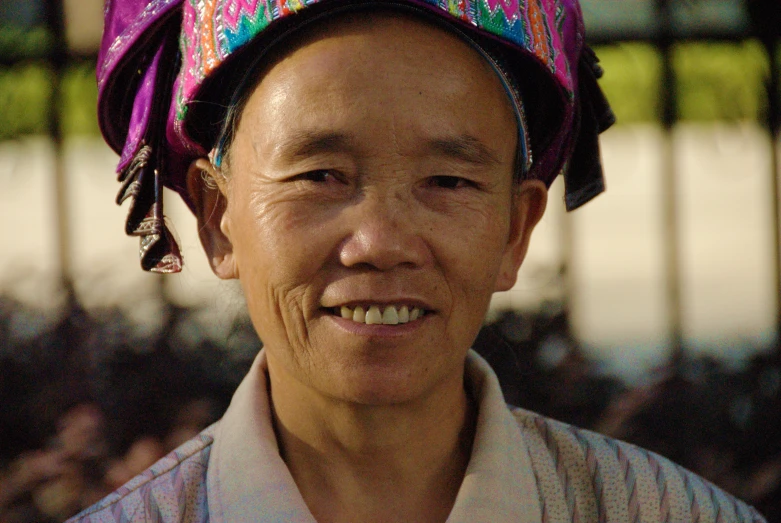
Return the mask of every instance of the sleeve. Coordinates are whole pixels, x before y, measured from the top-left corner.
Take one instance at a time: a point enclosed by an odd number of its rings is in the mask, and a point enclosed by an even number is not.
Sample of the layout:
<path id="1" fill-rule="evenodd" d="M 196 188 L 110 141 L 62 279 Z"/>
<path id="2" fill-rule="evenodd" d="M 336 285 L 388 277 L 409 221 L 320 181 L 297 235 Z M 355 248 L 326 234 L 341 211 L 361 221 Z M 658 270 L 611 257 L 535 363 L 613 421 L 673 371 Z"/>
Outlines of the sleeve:
<path id="1" fill-rule="evenodd" d="M 564 522 L 591 520 L 613 522 L 674 523 L 765 523 L 765 519 L 753 508 L 700 477 L 663 457 L 625 442 L 618 441 L 600 434 L 576 428 L 517 408 L 514 413 L 528 444 L 540 490 L 541 502 L 550 514 L 562 514 L 550 520 Z"/>

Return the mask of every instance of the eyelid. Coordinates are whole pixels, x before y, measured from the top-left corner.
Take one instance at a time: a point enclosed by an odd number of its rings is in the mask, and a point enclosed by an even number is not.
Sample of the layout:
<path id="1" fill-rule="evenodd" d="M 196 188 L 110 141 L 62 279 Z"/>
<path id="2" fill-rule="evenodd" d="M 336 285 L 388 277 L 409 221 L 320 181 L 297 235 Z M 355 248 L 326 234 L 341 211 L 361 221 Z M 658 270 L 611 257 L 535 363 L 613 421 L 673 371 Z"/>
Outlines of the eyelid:
<path id="1" fill-rule="evenodd" d="M 458 184 L 456 187 L 441 187 L 453 190 L 464 187 L 475 188 L 481 188 L 482 184 L 472 179 L 461 176 L 451 175 L 434 175 L 429 178 L 430 183 L 443 180 L 454 181 Z M 442 186 L 436 185 L 438 187 Z"/>
<path id="2" fill-rule="evenodd" d="M 311 181 L 319 183 L 325 183 L 326 180 L 314 180 L 318 175 L 329 176 L 339 182 L 344 183 L 345 179 L 344 174 L 335 169 L 323 168 L 321 169 L 313 169 L 299 173 L 289 178 L 290 181 Z"/>

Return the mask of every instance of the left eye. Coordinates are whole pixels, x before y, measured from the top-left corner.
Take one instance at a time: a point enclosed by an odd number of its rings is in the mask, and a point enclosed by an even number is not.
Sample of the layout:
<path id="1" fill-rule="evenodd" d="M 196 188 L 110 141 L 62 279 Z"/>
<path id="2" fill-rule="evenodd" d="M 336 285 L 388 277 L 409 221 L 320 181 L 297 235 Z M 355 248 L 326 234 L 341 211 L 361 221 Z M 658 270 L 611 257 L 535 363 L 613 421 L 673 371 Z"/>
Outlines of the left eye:
<path id="1" fill-rule="evenodd" d="M 474 183 L 467 179 L 454 176 L 447 176 L 444 175 L 440 176 L 435 176 L 430 179 L 430 184 L 435 187 L 447 189 L 454 189 L 474 186 Z"/>
<path id="2" fill-rule="evenodd" d="M 338 173 L 332 170 L 326 169 L 319 169 L 303 173 L 295 177 L 296 180 L 304 180 L 318 183 L 322 183 L 336 181 L 340 181 L 340 177 Z"/>

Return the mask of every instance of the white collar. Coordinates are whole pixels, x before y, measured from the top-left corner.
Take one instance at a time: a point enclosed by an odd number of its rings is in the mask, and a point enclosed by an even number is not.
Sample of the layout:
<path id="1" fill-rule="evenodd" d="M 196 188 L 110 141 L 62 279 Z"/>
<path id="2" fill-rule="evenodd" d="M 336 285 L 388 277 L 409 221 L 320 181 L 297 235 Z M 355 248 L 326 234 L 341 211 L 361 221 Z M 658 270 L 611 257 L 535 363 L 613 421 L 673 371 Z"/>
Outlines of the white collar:
<path id="1" fill-rule="evenodd" d="M 233 397 L 231 404 L 217 427 L 209 461 L 207 475 L 208 502 L 211 522 L 266 522 L 316 523 L 279 452 L 273 425 L 266 377 L 267 367 L 265 352 L 261 351 Z M 478 404 L 478 416 L 471 458 L 447 523 L 462 523 L 484 521 L 534 523 L 541 521 L 538 491 L 527 446 L 515 419 L 506 405 L 496 376 L 488 364 L 475 351 L 469 351 L 466 362 L 466 379 Z"/>

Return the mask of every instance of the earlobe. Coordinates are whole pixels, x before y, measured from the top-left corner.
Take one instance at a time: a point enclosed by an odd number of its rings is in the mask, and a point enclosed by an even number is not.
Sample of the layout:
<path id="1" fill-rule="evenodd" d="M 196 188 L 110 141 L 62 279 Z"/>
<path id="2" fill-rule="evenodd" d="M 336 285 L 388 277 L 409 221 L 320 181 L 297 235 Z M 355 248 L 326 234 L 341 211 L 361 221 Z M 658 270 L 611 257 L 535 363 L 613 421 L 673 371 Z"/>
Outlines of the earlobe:
<path id="1" fill-rule="evenodd" d="M 229 233 L 225 182 L 209 161 L 203 157 L 191 163 L 187 175 L 187 185 L 188 195 L 195 208 L 195 213 L 198 225 L 199 237 L 213 271 L 220 279 L 233 279 L 238 277 L 238 272 L 233 254 L 233 249 Z"/>
<path id="2" fill-rule="evenodd" d="M 506 291 L 512 288 L 517 280 L 517 274 L 527 253 L 532 232 L 541 219 L 546 208 L 548 192 L 544 183 L 539 180 L 524 180 L 517 188 L 513 198 L 511 225 L 508 240 L 496 284 L 495 291 Z"/>

